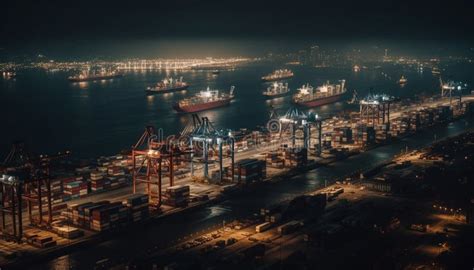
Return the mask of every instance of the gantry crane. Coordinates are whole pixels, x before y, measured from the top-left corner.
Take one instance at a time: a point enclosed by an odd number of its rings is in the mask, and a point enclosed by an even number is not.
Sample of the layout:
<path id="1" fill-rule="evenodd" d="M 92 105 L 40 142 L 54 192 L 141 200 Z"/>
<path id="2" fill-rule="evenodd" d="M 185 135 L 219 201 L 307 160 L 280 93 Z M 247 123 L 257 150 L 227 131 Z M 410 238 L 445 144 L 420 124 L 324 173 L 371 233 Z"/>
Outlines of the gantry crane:
<path id="1" fill-rule="evenodd" d="M 195 154 L 202 152 L 203 174 L 204 179 L 209 179 L 209 152 L 216 144 L 218 148 L 219 176 L 219 181 L 222 182 L 223 178 L 223 145 L 229 145 L 229 155 L 231 159 L 231 170 L 233 172 L 235 159 L 234 158 L 234 153 L 235 141 L 231 134 L 231 132 L 227 130 L 217 130 L 209 119 L 206 117 L 199 118 L 196 114 L 193 117 L 193 130 L 190 132 L 182 132 L 182 134 L 188 136 L 189 140 L 189 147 L 191 149 L 191 154 L 190 165 L 191 175 L 194 176 L 194 160 Z M 232 180 L 233 178 L 233 174 L 232 172 Z"/>
<path id="2" fill-rule="evenodd" d="M 174 165 L 177 158 L 189 153 L 181 149 L 174 138 L 164 139 L 161 129 L 157 131 L 153 126 L 146 126 L 143 133 L 135 145 L 132 146 L 132 157 L 133 167 L 132 171 L 133 189 L 133 193 L 137 193 L 137 189 L 140 184 L 146 184 L 146 192 L 149 197 L 149 201 L 152 206 L 159 208 L 162 203 L 162 198 L 163 176 L 166 176 L 162 170 L 164 166 L 168 166 L 169 187 L 174 185 Z"/>
<path id="3" fill-rule="evenodd" d="M 279 118 L 280 128 L 280 138 L 284 131 L 290 130 L 292 147 L 295 147 L 296 141 L 296 130 L 302 129 L 303 133 L 303 147 L 307 149 L 311 146 L 311 127 L 315 126 L 318 132 L 318 140 L 317 155 L 321 154 L 322 136 L 322 120 L 317 114 L 307 113 L 300 110 L 296 107 L 292 107 L 284 115 Z"/>
<path id="4" fill-rule="evenodd" d="M 368 123 L 372 123 L 373 126 L 375 123 L 390 124 L 390 109 L 391 103 L 397 100 L 392 96 L 384 94 L 377 94 L 371 95 L 370 93 L 367 97 L 359 101 L 360 107 L 360 114 L 361 120 L 365 119 Z"/>
<path id="5" fill-rule="evenodd" d="M 26 150 L 24 142 L 15 142 L 5 160 L 0 167 L 0 171 L 1 175 L 0 180 L 0 209 L 2 221 L 2 235 L 12 238 L 20 242 L 23 235 L 23 202 L 26 201 L 29 220 L 31 225 L 41 227 L 50 228 L 53 219 L 52 210 L 51 185 L 50 172 L 51 161 L 71 155 L 69 151 L 62 152 L 52 155 L 34 155 Z M 46 204 L 47 218 L 45 217 L 44 204 Z M 10 225 L 7 219 L 9 214 L 11 223 Z M 11 225 L 11 230 L 6 229 Z"/>

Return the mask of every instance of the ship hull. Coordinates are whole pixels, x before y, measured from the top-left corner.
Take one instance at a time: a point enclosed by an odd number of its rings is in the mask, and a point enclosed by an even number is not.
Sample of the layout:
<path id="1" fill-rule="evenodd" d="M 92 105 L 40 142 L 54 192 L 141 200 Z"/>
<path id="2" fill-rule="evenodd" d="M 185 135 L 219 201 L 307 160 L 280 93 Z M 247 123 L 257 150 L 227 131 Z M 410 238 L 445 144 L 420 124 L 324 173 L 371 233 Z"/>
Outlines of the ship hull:
<path id="1" fill-rule="evenodd" d="M 103 80 L 107 80 L 116 78 L 120 78 L 123 77 L 123 74 L 115 74 L 117 75 L 103 76 L 97 76 L 82 78 L 69 78 L 67 79 L 71 82 L 81 82 L 92 81 Z"/>
<path id="2" fill-rule="evenodd" d="M 288 79 L 294 77 L 292 76 L 282 76 L 284 77 L 272 78 L 262 78 L 262 81 L 265 82 L 271 82 L 283 80 Z"/>
<path id="3" fill-rule="evenodd" d="M 336 95 L 335 95 L 328 97 L 321 98 L 309 101 L 297 102 L 299 101 L 293 101 L 295 104 L 307 107 L 315 107 L 324 105 L 337 102 L 341 98 L 344 93 Z"/>
<path id="4" fill-rule="evenodd" d="M 177 112 L 182 113 L 192 113 L 207 110 L 225 106 L 229 105 L 232 99 L 230 98 L 228 99 L 220 100 L 207 103 L 185 106 L 186 107 L 179 106 L 178 102 L 174 104 L 173 107 Z"/>
<path id="5" fill-rule="evenodd" d="M 165 90 L 160 90 L 146 89 L 145 91 L 150 94 L 159 94 L 175 92 L 184 90 L 188 89 L 189 85 L 184 86 L 179 87 L 164 89 Z"/>
<path id="6" fill-rule="evenodd" d="M 271 99 L 283 97 L 288 95 L 290 93 L 289 91 L 285 93 L 273 94 L 275 95 L 262 94 L 264 95 L 266 99 Z"/>

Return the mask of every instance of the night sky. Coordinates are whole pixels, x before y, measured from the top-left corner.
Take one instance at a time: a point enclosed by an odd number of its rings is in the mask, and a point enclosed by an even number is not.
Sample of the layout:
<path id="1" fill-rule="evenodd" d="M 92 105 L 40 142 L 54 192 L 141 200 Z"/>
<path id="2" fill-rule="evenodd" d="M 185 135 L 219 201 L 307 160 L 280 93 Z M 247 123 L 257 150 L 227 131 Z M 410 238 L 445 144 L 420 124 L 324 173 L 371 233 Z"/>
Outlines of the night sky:
<path id="1" fill-rule="evenodd" d="M 436 1 L 356 1 L 329 0 L 325 1 L 278 0 L 270 1 L 245 0 L 233 1 L 216 0 L 162 1 L 124 1 L 120 0 L 110 1 L 89 0 L 75 1 L 32 1 L 13 0 L 2 4 L 2 19 L 0 47 L 20 47 L 35 44 L 61 44 L 62 42 L 115 40 L 119 41 L 184 38 L 194 39 L 217 38 L 244 38 L 319 39 L 356 40 L 373 39 L 396 40 L 439 40 L 452 39 L 472 42 L 474 33 L 473 1 L 464 0 Z"/>

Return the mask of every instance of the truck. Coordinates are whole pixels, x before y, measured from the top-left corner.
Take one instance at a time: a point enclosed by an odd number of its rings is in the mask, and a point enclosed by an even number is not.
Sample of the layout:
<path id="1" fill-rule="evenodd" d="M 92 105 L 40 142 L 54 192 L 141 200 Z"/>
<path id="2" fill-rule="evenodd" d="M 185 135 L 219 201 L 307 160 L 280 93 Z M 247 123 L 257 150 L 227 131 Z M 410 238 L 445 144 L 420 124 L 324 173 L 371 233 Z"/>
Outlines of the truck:
<path id="1" fill-rule="evenodd" d="M 259 233 L 264 231 L 271 227 L 271 223 L 270 222 L 266 222 L 261 224 L 260 224 L 255 227 L 256 232 Z"/>
<path id="2" fill-rule="evenodd" d="M 302 222 L 294 220 L 287 223 L 278 227 L 278 232 L 282 235 L 291 233 L 296 230 L 303 225 L 300 223 Z"/>

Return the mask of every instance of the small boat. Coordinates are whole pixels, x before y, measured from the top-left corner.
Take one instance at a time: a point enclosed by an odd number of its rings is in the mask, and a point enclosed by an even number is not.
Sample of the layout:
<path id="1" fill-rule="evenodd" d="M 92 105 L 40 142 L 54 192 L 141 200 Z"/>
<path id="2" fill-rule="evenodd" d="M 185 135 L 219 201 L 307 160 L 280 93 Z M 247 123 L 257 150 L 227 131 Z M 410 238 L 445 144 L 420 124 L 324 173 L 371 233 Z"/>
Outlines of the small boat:
<path id="1" fill-rule="evenodd" d="M 407 83 L 407 79 L 402 75 L 402 76 L 399 80 L 399 84 L 402 85 L 406 84 Z"/>

